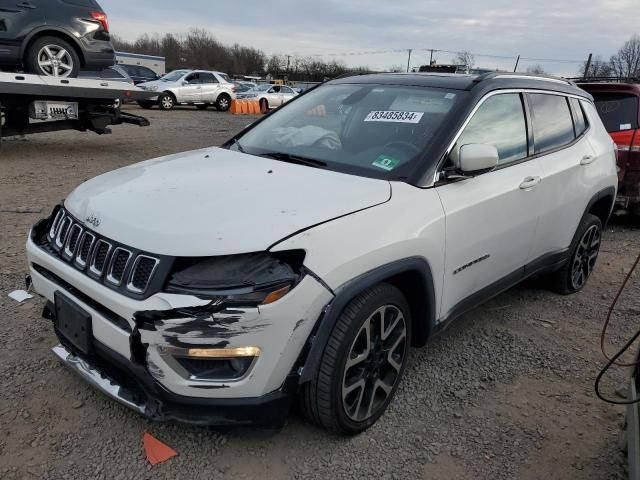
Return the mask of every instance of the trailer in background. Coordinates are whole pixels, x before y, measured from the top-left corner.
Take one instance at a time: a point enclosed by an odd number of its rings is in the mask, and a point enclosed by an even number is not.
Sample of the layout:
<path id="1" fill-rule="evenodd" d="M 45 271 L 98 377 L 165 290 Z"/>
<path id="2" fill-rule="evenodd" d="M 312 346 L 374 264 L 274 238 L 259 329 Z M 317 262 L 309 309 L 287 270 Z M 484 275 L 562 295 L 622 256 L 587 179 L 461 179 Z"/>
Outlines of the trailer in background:
<path id="1" fill-rule="evenodd" d="M 166 68 L 165 57 L 122 52 L 116 52 L 116 64 L 137 65 L 146 67 L 154 71 L 159 76 L 163 76 L 166 72 Z"/>

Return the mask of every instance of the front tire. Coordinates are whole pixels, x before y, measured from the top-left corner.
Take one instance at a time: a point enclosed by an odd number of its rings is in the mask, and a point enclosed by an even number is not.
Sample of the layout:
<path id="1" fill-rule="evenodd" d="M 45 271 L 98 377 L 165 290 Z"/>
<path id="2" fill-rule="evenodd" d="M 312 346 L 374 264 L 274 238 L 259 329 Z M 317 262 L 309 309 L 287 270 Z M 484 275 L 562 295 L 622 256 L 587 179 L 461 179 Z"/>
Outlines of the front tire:
<path id="1" fill-rule="evenodd" d="M 300 398 L 302 412 L 312 423 L 342 434 L 351 435 L 359 433 L 370 427 L 383 414 L 393 397 L 404 372 L 408 359 L 411 340 L 411 323 L 410 310 L 404 295 L 395 287 L 389 284 L 382 283 L 363 292 L 350 302 L 340 315 L 330 335 L 317 372 L 313 379 L 302 387 Z"/>
<path id="2" fill-rule="evenodd" d="M 601 241 L 602 229 L 602 222 L 597 216 L 590 214 L 585 214 L 577 229 L 569 249 L 570 255 L 569 261 L 559 270 L 553 273 L 551 279 L 552 284 L 551 286 L 552 290 L 560 294 L 565 295 L 576 293 L 583 288 L 594 269 L 599 251 Z"/>
<path id="3" fill-rule="evenodd" d="M 28 49 L 25 58 L 25 65 L 27 72 L 43 76 L 48 76 L 60 78 L 77 78 L 80 67 L 80 58 L 73 46 L 66 41 L 56 37 L 50 36 L 46 36 L 38 39 L 31 44 Z"/>
<path id="4" fill-rule="evenodd" d="M 176 101 L 175 97 L 170 93 L 166 92 L 159 95 L 158 100 L 158 104 L 161 109 L 166 111 L 171 110 L 175 107 Z"/>

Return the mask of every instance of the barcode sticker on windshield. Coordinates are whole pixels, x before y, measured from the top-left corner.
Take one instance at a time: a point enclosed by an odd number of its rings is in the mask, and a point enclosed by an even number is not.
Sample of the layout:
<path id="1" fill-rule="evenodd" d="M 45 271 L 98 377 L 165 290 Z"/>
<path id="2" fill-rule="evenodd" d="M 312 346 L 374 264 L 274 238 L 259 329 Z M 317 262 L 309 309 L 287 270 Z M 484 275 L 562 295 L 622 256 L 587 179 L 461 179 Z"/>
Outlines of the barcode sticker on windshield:
<path id="1" fill-rule="evenodd" d="M 391 111 L 390 111 L 371 111 L 364 119 L 365 122 L 386 122 L 407 123 L 411 123 L 415 124 L 419 123 L 424 113 L 424 112 Z"/>

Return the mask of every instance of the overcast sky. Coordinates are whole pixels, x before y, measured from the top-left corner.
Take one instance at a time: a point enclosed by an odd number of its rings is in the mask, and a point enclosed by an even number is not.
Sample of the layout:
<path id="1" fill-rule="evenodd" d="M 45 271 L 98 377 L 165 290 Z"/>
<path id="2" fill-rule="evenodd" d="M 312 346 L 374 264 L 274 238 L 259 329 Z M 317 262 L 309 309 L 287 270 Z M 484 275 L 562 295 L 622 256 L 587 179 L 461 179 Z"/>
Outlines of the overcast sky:
<path id="1" fill-rule="evenodd" d="M 351 66 L 385 67 L 407 64 L 407 52 L 368 54 L 362 52 L 413 48 L 412 66 L 426 63 L 429 53 L 421 49 L 431 48 L 454 51 L 469 50 L 476 55 L 476 66 L 492 68 L 512 66 L 518 53 L 527 58 L 585 60 L 589 52 L 608 58 L 634 33 L 640 33 L 638 18 L 638 0 L 403 0 L 390 1 L 356 0 L 280 0 L 276 1 L 222 0 L 99 0 L 109 15 L 112 32 L 130 41 L 142 33 L 183 33 L 192 27 L 205 28 L 223 43 L 238 43 L 259 48 L 268 54 L 319 55 L 323 58 L 342 60 Z M 578 63 L 554 63 L 546 61 L 522 61 L 522 70 L 532 63 L 540 63 L 551 73 L 572 74 L 579 68 Z M 435 55 L 443 63 L 451 59 L 451 54 L 441 53 Z M 510 56 L 514 59 L 503 59 L 481 56 L 481 54 Z"/>

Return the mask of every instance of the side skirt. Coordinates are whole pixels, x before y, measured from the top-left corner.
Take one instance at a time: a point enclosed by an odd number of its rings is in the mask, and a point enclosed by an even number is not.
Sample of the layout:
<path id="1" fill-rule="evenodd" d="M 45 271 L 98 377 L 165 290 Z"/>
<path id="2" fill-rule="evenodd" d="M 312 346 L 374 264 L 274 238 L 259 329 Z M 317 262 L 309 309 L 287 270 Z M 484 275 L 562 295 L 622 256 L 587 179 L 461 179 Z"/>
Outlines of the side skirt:
<path id="1" fill-rule="evenodd" d="M 432 334 L 438 334 L 445 330 L 451 323 L 454 320 L 466 313 L 516 285 L 535 274 L 558 271 L 569 259 L 569 252 L 567 248 L 562 250 L 544 255 L 493 283 L 474 293 L 461 301 L 452 308 L 447 315 L 437 323 Z"/>

